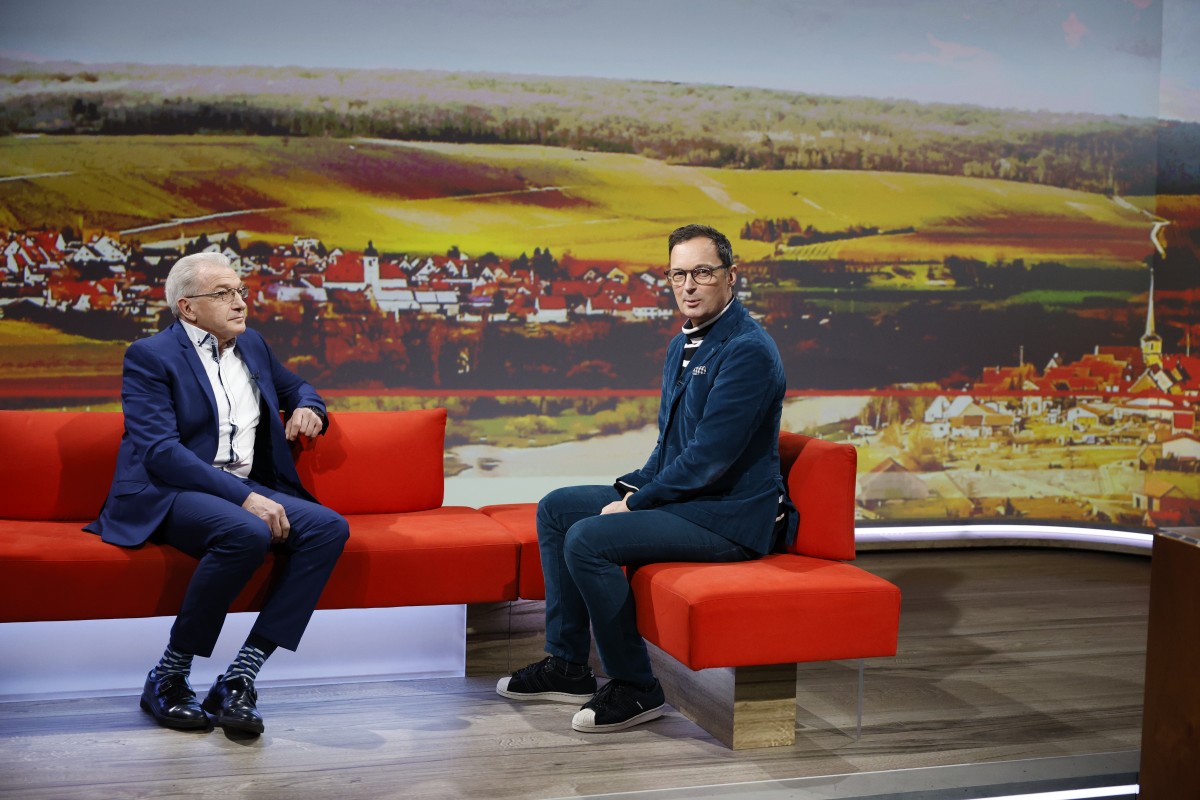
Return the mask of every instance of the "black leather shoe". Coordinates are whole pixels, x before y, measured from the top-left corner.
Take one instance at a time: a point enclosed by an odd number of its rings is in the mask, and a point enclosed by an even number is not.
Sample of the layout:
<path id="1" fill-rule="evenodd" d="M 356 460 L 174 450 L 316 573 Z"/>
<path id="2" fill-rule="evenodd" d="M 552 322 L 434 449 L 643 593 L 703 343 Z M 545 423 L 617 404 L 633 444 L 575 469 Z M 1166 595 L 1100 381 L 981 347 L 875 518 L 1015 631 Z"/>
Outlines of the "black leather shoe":
<path id="1" fill-rule="evenodd" d="M 151 670 L 147 678 L 140 700 L 140 707 L 153 716 L 161 726 L 178 729 L 208 728 L 209 721 L 197 700 L 197 696 L 190 686 L 186 676 L 181 674 L 166 674 L 161 677 L 156 677 L 155 670 Z"/>
<path id="2" fill-rule="evenodd" d="M 257 692 L 252 679 L 239 675 L 231 677 L 219 675 L 202 704 L 203 710 L 215 716 L 218 724 L 228 729 L 234 729 L 257 734 L 264 731 L 264 722 L 256 707 Z"/>

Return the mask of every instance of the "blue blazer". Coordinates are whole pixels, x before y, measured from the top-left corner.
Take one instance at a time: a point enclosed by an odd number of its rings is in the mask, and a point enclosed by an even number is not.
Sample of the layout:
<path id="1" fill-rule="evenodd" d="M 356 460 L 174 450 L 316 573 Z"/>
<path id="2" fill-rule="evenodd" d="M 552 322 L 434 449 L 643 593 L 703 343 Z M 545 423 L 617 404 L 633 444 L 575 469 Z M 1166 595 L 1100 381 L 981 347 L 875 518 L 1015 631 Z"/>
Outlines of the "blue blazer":
<path id="1" fill-rule="evenodd" d="M 659 440 L 644 467 L 617 480 L 639 488 L 626 499 L 631 511 L 656 508 L 677 514 L 763 555 L 770 551 L 780 497 L 787 492 L 779 469 L 778 436 L 786 383 L 781 359 L 774 341 L 736 299 L 704 336 L 704 342 L 681 374 L 680 367 L 686 337 L 681 333 L 671 340 L 665 361 L 658 418 Z M 789 502 L 787 541 L 794 539 L 797 518 Z"/>
<path id="2" fill-rule="evenodd" d="M 112 486 L 98 519 L 84 528 L 111 543 L 133 547 L 146 541 L 163 521 L 179 491 L 199 491 L 240 505 L 252 491 L 239 477 L 212 467 L 216 455 L 218 414 L 215 395 L 195 347 L 178 320 L 157 335 L 133 342 L 124 354 L 122 393 L 125 430 L 121 441 Z M 299 480 L 279 412 L 289 416 L 297 407 L 311 407 L 326 412 L 324 403 L 312 386 L 279 363 L 259 333 L 248 329 L 237 337 L 236 345 L 262 395 L 261 416 L 256 438 L 253 478 L 264 485 L 312 501 Z"/>

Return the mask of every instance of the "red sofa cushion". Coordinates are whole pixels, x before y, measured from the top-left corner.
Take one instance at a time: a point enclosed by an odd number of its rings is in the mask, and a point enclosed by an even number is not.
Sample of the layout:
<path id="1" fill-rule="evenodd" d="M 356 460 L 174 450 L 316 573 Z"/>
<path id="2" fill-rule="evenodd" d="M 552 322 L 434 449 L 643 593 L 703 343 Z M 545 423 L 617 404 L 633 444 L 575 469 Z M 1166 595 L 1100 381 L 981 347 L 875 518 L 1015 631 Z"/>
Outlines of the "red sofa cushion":
<path id="1" fill-rule="evenodd" d="M 499 602 L 517 599 L 518 542 L 502 526 L 470 507 L 449 507 L 397 514 L 347 516 L 352 534 L 321 598 L 319 608 L 352 608 Z M 135 548 L 117 547 L 81 530 L 78 523 L 0 520 L 0 622 L 147 617 L 176 614 L 197 561 L 174 548 L 151 543 Z M 239 612 L 261 609 L 277 560 L 270 554 L 230 609 Z"/>
<path id="2" fill-rule="evenodd" d="M 544 576 L 541 567 L 536 528 L 536 503 L 521 503 L 484 506 L 480 511 L 505 527 L 514 537 L 519 544 L 520 559 L 518 595 L 521 599 L 540 600 L 545 598 Z"/>
<path id="3" fill-rule="evenodd" d="M 325 435 L 297 449 L 296 464 L 302 483 L 323 504 L 345 515 L 421 511 L 441 507 L 444 495 L 444 436 L 447 414 L 444 408 L 422 410 L 385 412 L 331 412 Z"/>
<path id="4" fill-rule="evenodd" d="M 788 492 L 799 513 L 798 531 L 789 551 L 796 554 L 843 561 L 855 559 L 854 517 L 857 452 L 853 445 L 836 443 L 788 432 L 780 432 L 781 473 L 787 476 Z"/>
<path id="5" fill-rule="evenodd" d="M 896 653 L 901 593 L 896 586 L 853 565 L 789 554 L 775 554 L 753 561 L 729 564 L 660 563 L 637 568 L 632 580 L 641 635 L 692 669 L 888 656 Z"/>
<path id="6" fill-rule="evenodd" d="M 124 430 L 123 415 L 119 412 L 81 412 L 0 410 L 0 440 L 4 441 L 5 451 L 0 461 L 0 519 L 92 521 L 100 511 L 112 480 L 120 439 Z"/>
<path id="7" fill-rule="evenodd" d="M 19 520 L 0 520 L 0 622 L 121 618 L 172 615 L 178 612 L 186 587 L 197 562 L 188 555 L 165 545 L 149 544 L 131 549 L 105 543 L 99 537 L 81 530 L 79 522 L 50 522 Z M 257 608 L 265 592 L 274 561 L 269 555 L 231 609 L 237 611 Z"/>
<path id="8" fill-rule="evenodd" d="M 453 506 L 399 514 L 349 515 L 350 539 L 322 595 L 318 608 L 347 608 L 499 602 L 517 599 L 519 544 L 502 526 L 473 508 Z"/>

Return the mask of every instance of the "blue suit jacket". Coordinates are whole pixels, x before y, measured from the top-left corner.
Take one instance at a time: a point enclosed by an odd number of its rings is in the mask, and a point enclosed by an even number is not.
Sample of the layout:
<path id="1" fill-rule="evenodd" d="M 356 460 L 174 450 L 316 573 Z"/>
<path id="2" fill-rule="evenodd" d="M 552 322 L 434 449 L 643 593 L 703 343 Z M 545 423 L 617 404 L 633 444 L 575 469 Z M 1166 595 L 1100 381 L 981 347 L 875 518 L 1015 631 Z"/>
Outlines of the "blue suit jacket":
<path id="1" fill-rule="evenodd" d="M 125 430 L 119 449 L 112 487 L 98 519 L 84 528 L 111 543 L 133 547 L 147 540 L 164 520 L 177 493 L 184 490 L 203 492 L 241 506 L 251 490 L 236 476 L 213 467 L 217 446 L 217 406 L 212 387 L 196 350 L 180 322 L 176 322 L 162 332 L 131 344 L 124 357 L 122 390 Z M 265 485 L 305 499 L 312 499 L 299 480 L 279 412 L 289 416 L 297 408 L 307 406 L 325 412 L 325 405 L 314 389 L 277 360 L 261 336 L 249 329 L 237 337 L 237 347 L 262 395 L 262 414 L 256 436 L 253 478 Z"/>
<path id="2" fill-rule="evenodd" d="M 786 388 L 783 366 L 775 343 L 736 299 L 713 325 L 685 370 L 679 373 L 686 336 L 681 333 L 671 340 L 666 357 L 658 417 L 659 438 L 644 467 L 617 480 L 639 488 L 626 499 L 630 510 L 657 508 L 677 514 L 763 555 L 770 551 L 780 495 L 786 493 L 779 467 L 778 441 L 782 404 Z M 794 539 L 796 517 L 789 504 L 787 541 Z"/>

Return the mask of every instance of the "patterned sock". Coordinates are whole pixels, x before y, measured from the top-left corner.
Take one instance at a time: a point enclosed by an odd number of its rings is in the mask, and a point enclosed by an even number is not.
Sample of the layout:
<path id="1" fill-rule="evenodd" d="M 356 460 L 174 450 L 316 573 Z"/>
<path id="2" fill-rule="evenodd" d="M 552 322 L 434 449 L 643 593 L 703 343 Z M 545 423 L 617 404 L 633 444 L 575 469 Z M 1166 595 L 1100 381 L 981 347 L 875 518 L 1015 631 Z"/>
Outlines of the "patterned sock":
<path id="1" fill-rule="evenodd" d="M 242 647 L 237 656 L 227 670 L 225 674 L 226 678 L 238 676 L 245 676 L 252 681 L 256 679 L 259 672 L 265 661 L 275 649 L 276 645 L 256 637 L 251 637 Z"/>
<path id="2" fill-rule="evenodd" d="M 156 677 L 161 677 L 168 674 L 181 674 L 186 677 L 190 674 L 193 659 L 193 655 L 179 651 L 169 644 L 166 649 L 160 661 L 154 669 Z"/>

